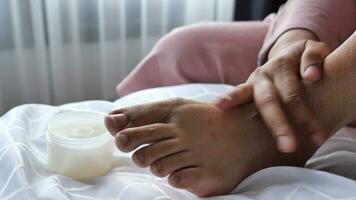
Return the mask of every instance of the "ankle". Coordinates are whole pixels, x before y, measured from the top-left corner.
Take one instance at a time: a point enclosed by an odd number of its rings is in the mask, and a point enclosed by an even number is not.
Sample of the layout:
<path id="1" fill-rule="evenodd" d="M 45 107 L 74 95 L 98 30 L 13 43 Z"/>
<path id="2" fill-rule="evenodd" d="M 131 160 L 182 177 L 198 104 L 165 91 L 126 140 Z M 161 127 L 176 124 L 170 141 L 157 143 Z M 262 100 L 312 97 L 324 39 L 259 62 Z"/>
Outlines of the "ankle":
<path id="1" fill-rule="evenodd" d="M 325 133 L 329 136 L 333 134 L 339 129 L 349 123 L 354 119 L 356 111 L 356 91 L 354 88 L 354 84 L 356 81 L 356 60 L 353 55 L 353 51 L 356 50 L 355 35 L 352 35 L 355 37 L 349 39 L 340 47 L 331 54 L 325 59 L 322 80 L 316 83 L 306 85 L 306 99 L 322 127 Z"/>

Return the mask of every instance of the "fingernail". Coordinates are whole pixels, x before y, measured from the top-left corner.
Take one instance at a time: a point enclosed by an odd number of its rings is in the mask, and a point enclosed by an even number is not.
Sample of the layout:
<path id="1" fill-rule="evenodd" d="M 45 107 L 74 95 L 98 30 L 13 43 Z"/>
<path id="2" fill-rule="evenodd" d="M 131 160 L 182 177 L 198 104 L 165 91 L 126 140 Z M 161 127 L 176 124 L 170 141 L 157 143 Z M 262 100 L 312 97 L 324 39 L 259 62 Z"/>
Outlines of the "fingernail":
<path id="1" fill-rule="evenodd" d="M 281 152 L 288 153 L 293 151 L 293 147 L 292 140 L 290 137 L 286 136 L 279 136 L 277 140 L 278 142 L 278 148 L 279 148 Z"/>
<path id="2" fill-rule="evenodd" d="M 230 101 L 233 99 L 229 96 L 226 96 L 222 97 L 219 99 L 217 104 L 219 108 L 223 110 L 227 110 L 229 108 L 230 104 Z"/>
<path id="3" fill-rule="evenodd" d="M 313 141 L 316 145 L 321 146 L 324 141 L 324 138 L 322 134 L 314 134 L 313 133 L 312 138 Z"/>
<path id="4" fill-rule="evenodd" d="M 227 95 L 225 96 L 224 96 L 221 98 L 225 101 L 231 101 L 232 99 L 232 97 Z"/>
<path id="5" fill-rule="evenodd" d="M 129 142 L 128 137 L 124 134 L 119 134 L 118 139 L 120 145 L 125 146 L 129 144 Z"/>
<path id="6" fill-rule="evenodd" d="M 114 115 L 110 115 L 111 118 L 114 123 L 114 125 L 118 128 L 123 128 L 127 125 L 128 121 L 128 120 L 125 114 L 116 114 Z"/>
<path id="7" fill-rule="evenodd" d="M 314 80 L 318 79 L 320 76 L 320 68 L 316 65 L 311 65 L 304 71 L 304 75 L 310 77 Z"/>

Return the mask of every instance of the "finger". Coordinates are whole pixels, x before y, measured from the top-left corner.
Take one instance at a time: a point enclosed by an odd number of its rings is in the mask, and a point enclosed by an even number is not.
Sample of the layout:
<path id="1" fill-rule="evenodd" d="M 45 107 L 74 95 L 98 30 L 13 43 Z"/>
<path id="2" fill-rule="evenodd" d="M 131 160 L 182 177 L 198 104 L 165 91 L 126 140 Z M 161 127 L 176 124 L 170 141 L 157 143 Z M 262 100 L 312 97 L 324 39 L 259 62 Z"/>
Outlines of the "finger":
<path id="1" fill-rule="evenodd" d="M 227 110 L 235 106 L 251 102 L 252 100 L 253 102 L 253 89 L 252 85 L 248 83 L 244 83 L 237 86 L 231 91 L 227 94 L 225 95 L 217 101 L 216 106 L 223 110 Z"/>
<path id="2" fill-rule="evenodd" d="M 321 75 L 323 59 L 330 54 L 330 50 L 325 43 L 316 41 L 308 40 L 305 45 L 305 49 L 302 55 L 301 60 L 301 64 L 300 71 L 301 75 L 304 80 L 312 81 L 316 81 L 320 79 Z"/>
<path id="3" fill-rule="evenodd" d="M 304 72 L 303 71 L 302 78 L 307 81 L 311 81 L 313 82 L 319 80 L 321 77 L 321 70 L 322 70 L 320 66 L 318 65 L 313 64 L 313 65 L 308 66 Z"/>
<path id="4" fill-rule="evenodd" d="M 286 115 L 280 103 L 277 91 L 274 85 L 269 78 L 268 78 L 260 72 L 258 72 L 253 75 L 252 81 L 254 84 L 254 96 L 256 105 L 267 127 L 271 130 L 272 134 L 276 140 L 277 146 L 281 152 L 293 152 L 296 148 L 296 139 L 294 133 Z"/>
<path id="5" fill-rule="evenodd" d="M 324 135 L 320 126 L 315 117 L 312 113 L 310 108 L 309 108 L 304 100 L 302 86 L 300 81 L 293 71 L 289 71 L 284 73 L 275 73 L 273 80 L 284 105 L 288 113 L 298 130 L 302 130 L 306 134 L 312 136 L 313 140 L 317 145 L 321 145 L 324 139 Z"/>

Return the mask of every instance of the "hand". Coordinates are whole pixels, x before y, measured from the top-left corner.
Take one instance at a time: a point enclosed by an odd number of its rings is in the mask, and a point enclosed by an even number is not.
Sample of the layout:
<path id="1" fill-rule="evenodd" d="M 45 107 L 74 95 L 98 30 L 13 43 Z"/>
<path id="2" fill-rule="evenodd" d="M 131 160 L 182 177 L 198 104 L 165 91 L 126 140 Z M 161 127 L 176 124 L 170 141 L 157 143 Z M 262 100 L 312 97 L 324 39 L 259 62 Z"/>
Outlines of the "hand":
<path id="1" fill-rule="evenodd" d="M 330 53 L 329 49 L 324 43 L 311 40 L 300 40 L 295 42 L 285 42 L 275 50 L 267 63 L 261 67 L 256 69 L 250 76 L 246 83 L 239 85 L 232 91 L 217 102 L 216 105 L 222 109 L 227 110 L 235 106 L 247 103 L 254 100 L 263 119 L 263 120 L 270 129 L 277 143 L 278 148 L 282 152 L 291 152 L 295 151 L 297 147 L 297 143 L 294 130 L 295 126 L 300 127 L 312 136 L 314 142 L 319 145 L 323 142 L 325 136 L 314 116 L 304 100 L 303 89 L 301 78 L 307 82 L 313 82 L 319 80 L 321 75 L 321 66 L 325 57 Z"/>

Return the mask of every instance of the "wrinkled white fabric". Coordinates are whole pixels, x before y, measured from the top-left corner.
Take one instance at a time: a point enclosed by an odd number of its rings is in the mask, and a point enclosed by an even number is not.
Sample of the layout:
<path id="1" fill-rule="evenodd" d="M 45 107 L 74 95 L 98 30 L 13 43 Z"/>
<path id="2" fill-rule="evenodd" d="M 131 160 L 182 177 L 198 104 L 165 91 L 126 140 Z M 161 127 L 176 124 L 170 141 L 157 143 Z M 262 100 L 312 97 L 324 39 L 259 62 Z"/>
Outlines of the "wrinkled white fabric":
<path id="1" fill-rule="evenodd" d="M 46 129 L 49 118 L 62 109 L 69 109 L 92 110 L 103 112 L 107 112 L 118 106 L 125 106 L 154 101 L 175 97 L 181 97 L 210 102 L 214 100 L 218 95 L 230 90 L 231 86 L 221 85 L 195 84 L 190 85 L 151 89 L 135 93 L 114 102 L 96 101 L 90 101 L 68 104 L 58 107 L 34 104 L 19 106 L 11 110 L 0 118 L 0 199 L 37 200 L 51 199 L 56 200 L 63 200 L 67 199 L 86 200 L 141 199 L 145 200 L 182 199 L 199 199 L 185 190 L 177 190 L 168 185 L 165 179 L 158 178 L 150 174 L 148 170 L 135 167 L 130 159 L 130 155 L 115 151 L 116 161 L 111 171 L 106 175 L 79 182 L 63 176 L 52 173 L 46 166 Z M 307 164 L 307 168 L 283 167 L 275 167 L 262 170 L 250 176 L 235 189 L 232 194 L 218 197 L 208 198 L 215 200 L 221 199 L 242 200 L 258 199 L 265 200 L 328 200 L 332 199 L 345 200 L 356 200 L 356 172 L 356 129 L 344 128 L 322 146 L 316 154 Z"/>

